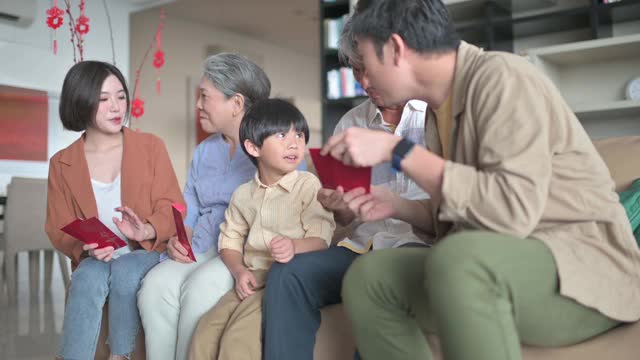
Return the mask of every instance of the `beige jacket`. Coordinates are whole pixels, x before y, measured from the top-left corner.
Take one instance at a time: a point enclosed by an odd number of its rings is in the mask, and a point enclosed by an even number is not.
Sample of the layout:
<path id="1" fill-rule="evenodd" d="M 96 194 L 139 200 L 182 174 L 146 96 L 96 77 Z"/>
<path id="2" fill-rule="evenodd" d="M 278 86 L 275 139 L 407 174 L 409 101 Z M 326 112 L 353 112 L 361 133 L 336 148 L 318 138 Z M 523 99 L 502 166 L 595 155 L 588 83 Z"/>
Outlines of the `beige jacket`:
<path id="1" fill-rule="evenodd" d="M 488 52 L 463 42 L 458 51 L 452 99 L 453 126 L 451 147 L 452 161 L 447 161 L 444 172 L 441 203 L 423 202 L 432 212 L 431 224 L 437 238 L 442 238 L 447 232 L 466 229 L 480 229 L 541 240 L 550 248 L 558 267 L 561 294 L 617 320 L 632 321 L 640 319 L 640 255 L 623 207 L 619 203 L 609 171 L 576 117 L 553 84 L 525 59 L 509 53 Z M 428 148 L 442 155 L 434 114 L 430 109 L 426 127 L 426 141 Z"/>

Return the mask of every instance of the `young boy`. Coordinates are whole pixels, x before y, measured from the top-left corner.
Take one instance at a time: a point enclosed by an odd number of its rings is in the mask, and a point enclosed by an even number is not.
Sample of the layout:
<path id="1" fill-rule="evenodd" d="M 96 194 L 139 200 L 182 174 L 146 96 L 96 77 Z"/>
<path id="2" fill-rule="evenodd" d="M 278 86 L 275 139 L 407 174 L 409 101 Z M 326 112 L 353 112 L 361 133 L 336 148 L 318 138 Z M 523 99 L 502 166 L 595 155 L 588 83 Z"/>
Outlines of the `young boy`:
<path id="1" fill-rule="evenodd" d="M 296 254 L 326 249 L 330 242 L 335 228 L 333 214 L 325 209 L 317 200 L 317 194 L 322 185 L 313 174 L 296 170 L 304 155 L 309 136 L 308 126 L 303 116 L 295 106 L 281 99 L 267 99 L 255 103 L 245 114 L 240 127 L 240 145 L 258 168 L 255 178 L 235 191 L 225 215 L 225 222 L 220 225 L 220 233 L 218 246 L 221 258 L 235 279 L 235 289 L 226 294 L 200 321 L 192 340 L 189 359 L 261 359 L 261 311 L 263 292 L 267 272 L 274 261 L 285 263 L 290 261 Z"/>

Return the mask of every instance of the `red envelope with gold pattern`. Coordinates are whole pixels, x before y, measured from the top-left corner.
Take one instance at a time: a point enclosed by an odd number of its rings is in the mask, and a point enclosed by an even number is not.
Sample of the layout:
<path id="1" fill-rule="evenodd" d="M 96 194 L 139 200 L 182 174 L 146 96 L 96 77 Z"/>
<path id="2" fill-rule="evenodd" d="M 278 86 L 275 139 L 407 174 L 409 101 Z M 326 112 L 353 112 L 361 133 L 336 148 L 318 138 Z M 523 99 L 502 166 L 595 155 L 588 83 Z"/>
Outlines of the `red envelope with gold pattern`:
<path id="1" fill-rule="evenodd" d="M 86 244 L 92 244 L 97 243 L 99 248 L 111 246 L 116 249 L 126 246 L 128 244 L 120 238 L 98 219 L 95 216 L 86 220 L 76 219 L 61 229 L 64 232 Z"/>
<path id="2" fill-rule="evenodd" d="M 337 160 L 330 155 L 322 156 L 319 148 L 310 148 L 309 151 L 320 180 L 324 188 L 335 189 L 339 186 L 343 186 L 345 192 L 360 187 L 364 188 L 368 194 L 370 190 L 371 177 L 372 171 L 371 167 L 354 167 L 346 165 Z"/>

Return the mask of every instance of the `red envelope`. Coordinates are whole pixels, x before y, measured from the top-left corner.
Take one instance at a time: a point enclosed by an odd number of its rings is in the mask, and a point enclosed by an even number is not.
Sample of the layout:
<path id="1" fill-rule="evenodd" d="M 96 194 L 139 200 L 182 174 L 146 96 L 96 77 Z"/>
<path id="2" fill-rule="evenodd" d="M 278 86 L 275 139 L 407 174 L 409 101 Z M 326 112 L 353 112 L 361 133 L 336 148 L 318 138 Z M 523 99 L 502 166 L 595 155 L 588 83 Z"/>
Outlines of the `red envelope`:
<path id="1" fill-rule="evenodd" d="M 86 220 L 76 219 L 61 229 L 61 230 L 86 244 L 92 244 L 97 243 L 99 248 L 111 246 L 115 249 L 118 249 L 127 245 L 127 243 L 120 238 L 98 219 L 95 216 Z"/>
<path id="2" fill-rule="evenodd" d="M 195 262 L 197 261 L 193 252 L 187 236 L 182 217 L 182 213 L 186 210 L 182 204 L 178 203 L 172 203 L 172 209 L 177 232 L 178 240 L 183 247 L 187 250 L 188 256 L 191 260 Z"/>
<path id="3" fill-rule="evenodd" d="M 331 156 L 330 155 L 322 156 L 319 148 L 310 148 L 309 151 L 314 164 L 323 187 L 330 189 L 335 189 L 339 186 L 343 187 L 345 192 L 349 191 L 356 188 L 361 187 L 365 189 L 368 194 L 370 190 L 372 167 L 354 167 L 345 165 Z"/>

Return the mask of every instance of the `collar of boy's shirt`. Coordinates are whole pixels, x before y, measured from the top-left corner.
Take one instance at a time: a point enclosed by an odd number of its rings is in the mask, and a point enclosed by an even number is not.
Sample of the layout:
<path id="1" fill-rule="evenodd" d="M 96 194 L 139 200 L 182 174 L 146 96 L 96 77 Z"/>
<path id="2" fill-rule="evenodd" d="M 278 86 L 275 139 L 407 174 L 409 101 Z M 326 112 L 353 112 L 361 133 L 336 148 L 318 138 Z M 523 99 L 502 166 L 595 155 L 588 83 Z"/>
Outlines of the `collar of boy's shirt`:
<path id="1" fill-rule="evenodd" d="M 384 122 L 380 109 L 369 99 L 370 105 L 367 117 L 370 126 L 375 125 L 376 121 L 381 124 Z M 403 109 L 403 113 L 408 106 L 412 111 L 426 112 L 427 105 L 425 102 L 417 100 L 409 100 Z"/>
<path id="2" fill-rule="evenodd" d="M 450 148 L 452 135 L 451 133 L 453 124 L 452 103 L 452 96 L 450 93 L 449 95 L 443 104 L 438 108 L 432 108 L 436 118 L 436 120 L 440 142 L 442 146 L 443 158 L 446 159 L 450 159 Z"/>
<path id="3" fill-rule="evenodd" d="M 266 188 L 279 186 L 288 192 L 291 192 L 298 176 L 298 172 L 299 171 L 295 170 L 285 175 L 275 183 L 270 185 L 263 184 L 260 179 L 259 175 L 259 171 L 256 172 L 254 179 L 256 185 L 255 191 L 261 189 L 266 189 Z"/>

